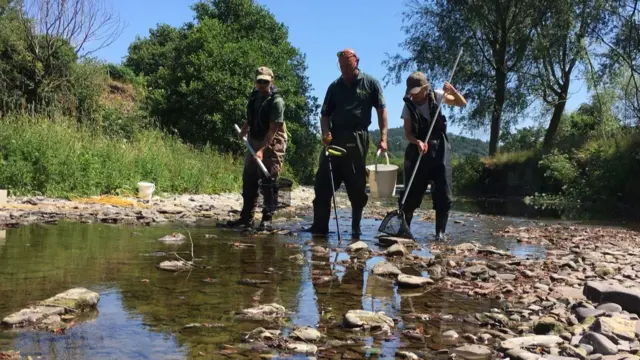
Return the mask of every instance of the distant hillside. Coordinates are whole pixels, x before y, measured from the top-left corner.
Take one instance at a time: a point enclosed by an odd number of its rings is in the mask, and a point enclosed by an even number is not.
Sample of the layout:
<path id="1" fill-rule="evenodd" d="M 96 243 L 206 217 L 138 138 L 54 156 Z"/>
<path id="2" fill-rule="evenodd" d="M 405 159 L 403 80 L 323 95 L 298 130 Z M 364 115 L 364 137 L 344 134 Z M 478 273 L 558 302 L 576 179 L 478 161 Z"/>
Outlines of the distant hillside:
<path id="1" fill-rule="evenodd" d="M 447 133 L 452 146 L 452 150 L 455 157 L 465 157 L 469 155 L 473 155 L 484 156 L 488 155 L 488 142 L 463 136 Z M 402 127 L 388 129 L 388 142 L 389 152 L 396 157 L 402 157 L 407 144 L 407 142 L 404 136 L 404 131 Z M 377 142 L 379 138 L 379 130 L 370 131 L 373 142 Z"/>

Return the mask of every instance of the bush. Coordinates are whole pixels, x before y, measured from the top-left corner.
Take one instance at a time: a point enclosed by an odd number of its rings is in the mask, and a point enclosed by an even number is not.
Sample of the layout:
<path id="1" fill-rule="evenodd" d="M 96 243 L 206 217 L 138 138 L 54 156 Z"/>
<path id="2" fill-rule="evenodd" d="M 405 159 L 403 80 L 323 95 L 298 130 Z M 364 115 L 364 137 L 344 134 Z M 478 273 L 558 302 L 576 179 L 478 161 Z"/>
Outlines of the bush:
<path id="1" fill-rule="evenodd" d="M 539 167 L 544 171 L 544 178 L 548 181 L 552 188 L 556 188 L 560 191 L 564 191 L 569 187 L 576 187 L 579 174 L 579 170 L 577 166 L 570 158 L 567 154 L 562 154 L 555 150 L 550 154 L 544 155 L 539 163 Z"/>
<path id="2" fill-rule="evenodd" d="M 453 163 L 452 176 L 452 191 L 456 194 L 476 194 L 480 191 L 481 181 L 484 165 L 480 157 L 475 155 L 471 155 L 459 160 L 456 159 Z"/>
<path id="3" fill-rule="evenodd" d="M 123 192 L 137 192 L 136 183 L 140 181 L 154 182 L 159 192 L 178 193 L 218 193 L 230 191 L 239 191 L 241 184 L 242 161 L 229 156 L 221 155 L 209 148 L 197 150 L 174 137 L 166 135 L 157 130 L 146 130 L 135 133 L 130 141 L 106 137 L 88 127 L 78 127 L 72 119 L 56 119 L 53 123 L 44 118 L 19 116 L 15 117 L 6 117 L 0 120 L 3 130 L 0 134 L 0 158 L 2 162 L 0 169 L 0 186 L 9 189 L 12 195 L 28 195 L 37 194 L 53 196 L 113 194 Z"/>

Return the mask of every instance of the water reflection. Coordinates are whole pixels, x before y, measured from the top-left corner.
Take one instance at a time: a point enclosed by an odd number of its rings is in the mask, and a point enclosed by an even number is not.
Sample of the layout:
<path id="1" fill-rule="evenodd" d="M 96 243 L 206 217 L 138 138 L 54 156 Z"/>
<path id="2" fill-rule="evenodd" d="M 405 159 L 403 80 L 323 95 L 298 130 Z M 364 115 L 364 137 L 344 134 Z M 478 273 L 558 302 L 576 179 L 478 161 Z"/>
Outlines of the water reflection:
<path id="1" fill-rule="evenodd" d="M 209 225 L 190 229 L 197 263 L 203 266 L 187 272 L 173 273 L 159 270 L 154 266 L 162 261 L 175 259 L 174 251 L 189 260 L 191 247 L 188 241 L 178 245 L 163 244 L 156 239 L 176 231 L 187 233 L 179 226 L 139 227 L 61 223 L 57 226 L 35 225 L 6 230 L 6 238 L 0 242 L 0 316 L 5 316 L 32 303 L 73 287 L 81 286 L 102 293 L 97 315 L 92 321 L 80 322 L 65 334 L 58 335 L 42 332 L 0 332 L 0 350 L 20 350 L 23 356 L 42 356 L 53 359 L 63 358 L 86 359 L 115 358 L 215 358 L 226 345 L 235 345 L 237 351 L 249 357 L 255 357 L 255 351 L 238 346 L 244 334 L 260 326 L 282 329 L 285 335 L 294 326 L 313 326 L 329 338 L 349 342 L 343 346 L 335 346 L 318 356 L 345 353 L 353 357 L 370 357 L 394 356 L 396 349 L 435 350 L 448 346 L 440 336 L 443 331 L 454 329 L 460 333 L 473 332 L 473 327 L 463 322 L 465 315 L 499 306 L 491 302 L 472 300 L 460 295 L 436 290 L 399 290 L 393 281 L 371 275 L 370 270 L 383 257 L 375 257 L 363 261 L 335 249 L 344 249 L 350 242 L 350 215 L 343 209 L 340 216 L 344 236 L 341 243 L 334 232 L 327 238 L 313 238 L 307 234 L 298 236 L 249 236 L 230 231 L 221 231 Z M 508 226 L 532 225 L 530 220 L 476 216 L 454 211 L 449 229 L 452 244 L 472 241 L 508 250 L 518 256 L 544 255 L 544 248 L 522 244 L 492 234 Z M 358 309 L 383 311 L 397 321 L 390 338 L 377 337 L 365 332 L 347 330 L 340 326 L 345 312 Z M 273 302 L 280 304 L 292 312 L 291 323 L 273 324 L 239 321 L 233 316 L 233 311 Z M 422 247 L 413 253 L 428 257 L 433 229 L 433 219 L 416 219 L 413 230 Z M 378 221 L 364 219 L 362 240 L 373 250 L 380 251 L 376 240 Z M 428 336 L 424 343 L 406 338 L 401 333 L 408 328 L 422 328 Z M 315 244 L 331 250 L 327 255 L 317 255 L 310 251 Z M 267 284 L 251 286 L 239 284 L 242 279 L 263 280 Z M 428 314 L 431 320 L 418 320 L 406 317 L 414 313 Z M 299 263 L 288 258 L 301 253 L 305 261 Z M 199 327 L 184 328 L 191 323 L 205 324 Z M 295 230 L 301 224 L 286 224 Z M 212 282 L 202 282 L 205 278 L 217 279 Z M 233 243 L 248 244 L 239 248 Z M 408 273 L 416 270 L 402 269 Z"/>

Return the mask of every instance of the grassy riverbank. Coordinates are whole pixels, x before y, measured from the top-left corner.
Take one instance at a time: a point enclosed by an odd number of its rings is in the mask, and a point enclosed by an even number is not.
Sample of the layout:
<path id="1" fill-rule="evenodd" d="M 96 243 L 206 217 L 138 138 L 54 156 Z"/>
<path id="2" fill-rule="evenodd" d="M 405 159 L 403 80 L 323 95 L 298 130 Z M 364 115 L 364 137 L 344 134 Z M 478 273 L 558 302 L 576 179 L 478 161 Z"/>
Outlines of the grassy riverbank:
<path id="1" fill-rule="evenodd" d="M 129 140 L 108 137 L 97 131 L 76 125 L 75 121 L 59 118 L 52 121 L 43 117 L 21 116 L 10 116 L 0 119 L 1 130 L 0 135 L 0 186 L 9 190 L 11 195 L 39 194 L 49 196 L 113 194 L 138 191 L 135 184 L 139 181 L 155 182 L 158 192 L 179 193 L 216 193 L 239 190 L 241 186 L 242 159 L 220 154 L 210 148 L 196 149 L 171 136 L 164 134 L 158 130 L 141 130 L 134 133 Z"/>

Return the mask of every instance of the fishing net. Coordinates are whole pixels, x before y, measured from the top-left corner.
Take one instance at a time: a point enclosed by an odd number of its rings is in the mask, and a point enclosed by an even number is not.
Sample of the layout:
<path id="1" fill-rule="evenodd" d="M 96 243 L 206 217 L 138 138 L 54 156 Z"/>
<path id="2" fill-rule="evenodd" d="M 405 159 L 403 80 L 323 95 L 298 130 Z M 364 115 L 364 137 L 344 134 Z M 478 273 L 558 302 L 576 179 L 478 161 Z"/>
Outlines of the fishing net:
<path id="1" fill-rule="evenodd" d="M 271 180 L 259 180 L 260 196 L 259 204 L 263 204 L 263 206 L 270 206 L 274 209 L 279 209 L 286 208 L 291 206 L 291 194 L 293 181 L 285 178 L 279 178 L 275 181 Z M 265 197 L 270 204 L 264 201 Z"/>
<path id="2" fill-rule="evenodd" d="M 394 210 L 386 215 L 379 227 L 378 231 L 394 237 L 400 237 L 415 240 L 410 230 L 405 218 L 404 213 L 400 210 Z"/>

